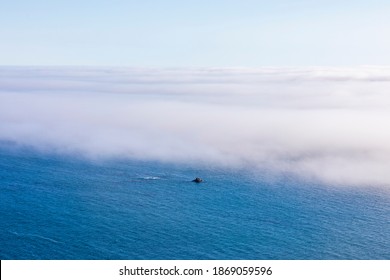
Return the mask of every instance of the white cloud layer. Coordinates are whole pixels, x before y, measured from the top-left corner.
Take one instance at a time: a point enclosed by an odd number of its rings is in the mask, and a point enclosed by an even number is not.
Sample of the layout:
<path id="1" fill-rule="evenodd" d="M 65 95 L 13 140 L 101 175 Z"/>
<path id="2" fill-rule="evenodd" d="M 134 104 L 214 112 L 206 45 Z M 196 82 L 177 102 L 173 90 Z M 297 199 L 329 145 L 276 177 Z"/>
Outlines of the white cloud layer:
<path id="1" fill-rule="evenodd" d="M 10 141 L 48 151 L 81 155 L 94 158 L 124 157 L 252 169 L 274 174 L 293 174 L 305 179 L 334 184 L 368 186 L 390 186 L 390 67 L 325 68 L 193 69 L 74 68 L 1 67 L 0 72 L 0 141 Z"/>

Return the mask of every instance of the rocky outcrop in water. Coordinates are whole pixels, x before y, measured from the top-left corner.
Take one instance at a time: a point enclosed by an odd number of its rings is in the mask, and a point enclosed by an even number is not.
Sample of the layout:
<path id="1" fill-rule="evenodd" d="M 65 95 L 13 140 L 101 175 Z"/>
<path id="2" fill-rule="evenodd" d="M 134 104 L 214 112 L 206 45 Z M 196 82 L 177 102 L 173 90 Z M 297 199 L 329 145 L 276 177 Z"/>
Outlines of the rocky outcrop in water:
<path id="1" fill-rule="evenodd" d="M 192 182 L 199 183 L 203 182 L 203 180 L 201 178 L 197 177 L 193 180 L 192 181 Z"/>

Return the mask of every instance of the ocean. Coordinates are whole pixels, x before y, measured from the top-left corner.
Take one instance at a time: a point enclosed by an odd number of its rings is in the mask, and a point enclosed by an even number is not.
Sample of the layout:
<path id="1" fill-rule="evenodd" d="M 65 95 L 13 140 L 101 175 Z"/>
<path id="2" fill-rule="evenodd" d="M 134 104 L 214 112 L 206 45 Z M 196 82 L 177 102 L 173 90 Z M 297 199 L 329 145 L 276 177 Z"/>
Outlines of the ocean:
<path id="1" fill-rule="evenodd" d="M 260 259 L 390 259 L 390 190 L 385 188 L 371 187 L 334 186 L 300 180 L 291 176 L 274 176 L 270 178 L 259 171 L 226 168 L 185 163 L 169 163 L 156 161 L 121 159 L 87 159 L 76 156 L 38 151 L 31 148 L 20 148 L 4 142 L 0 149 L 0 259 L 101 259 L 105 260 L 116 259 L 199 259 L 203 260 Z M 190 181 L 196 177 L 202 177 L 204 182 L 197 184 Z"/>

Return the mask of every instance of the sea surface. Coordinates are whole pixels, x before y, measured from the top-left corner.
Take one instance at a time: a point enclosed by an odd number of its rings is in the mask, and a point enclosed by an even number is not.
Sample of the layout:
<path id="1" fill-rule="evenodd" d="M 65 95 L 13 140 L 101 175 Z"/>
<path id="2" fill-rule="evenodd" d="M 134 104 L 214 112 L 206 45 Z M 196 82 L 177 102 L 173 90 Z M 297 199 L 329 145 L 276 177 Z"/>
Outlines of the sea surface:
<path id="1" fill-rule="evenodd" d="M 88 160 L 73 156 L 65 156 L 12 147 L 6 144 L 0 146 L 0 259 L 390 259 L 390 192 L 388 188 L 329 186 L 304 182 L 288 177 L 266 179 L 260 174 L 246 170 L 229 170 L 221 168 L 129 160 Z M 190 181 L 197 176 L 202 177 L 205 182 L 198 184 Z"/>

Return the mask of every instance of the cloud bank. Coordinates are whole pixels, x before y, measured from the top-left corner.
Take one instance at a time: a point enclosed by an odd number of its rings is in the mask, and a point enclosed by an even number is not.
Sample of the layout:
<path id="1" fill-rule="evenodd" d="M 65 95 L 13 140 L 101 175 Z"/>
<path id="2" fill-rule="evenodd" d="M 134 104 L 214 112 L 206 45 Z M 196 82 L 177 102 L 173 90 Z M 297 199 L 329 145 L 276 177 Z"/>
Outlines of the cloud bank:
<path id="1" fill-rule="evenodd" d="M 271 174 L 293 174 L 302 178 L 331 184 L 369 186 L 390 186 L 390 94 L 390 67 L 367 67 L 352 68 L 266 68 L 256 69 L 238 68 L 172 69 L 44 67 L 0 67 L 0 141 L 7 141 L 51 152 L 80 155 L 92 158 L 114 158 L 119 157 L 179 163 L 203 164 L 233 168 L 248 168 Z"/>

